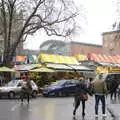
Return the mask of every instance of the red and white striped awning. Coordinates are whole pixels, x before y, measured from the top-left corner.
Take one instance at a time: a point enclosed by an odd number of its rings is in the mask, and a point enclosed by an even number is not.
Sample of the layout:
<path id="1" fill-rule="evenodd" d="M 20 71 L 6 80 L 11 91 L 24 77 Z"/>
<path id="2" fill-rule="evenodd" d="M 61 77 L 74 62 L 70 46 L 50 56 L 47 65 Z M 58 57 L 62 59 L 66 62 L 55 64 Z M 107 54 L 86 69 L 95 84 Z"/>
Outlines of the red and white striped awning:
<path id="1" fill-rule="evenodd" d="M 103 54 L 99 54 L 91 53 L 90 55 L 90 59 L 97 62 L 101 62 L 112 63 L 120 63 L 120 55 L 116 55 L 110 56 L 111 55 L 108 56 L 104 54 L 102 55 Z"/>
<path id="2" fill-rule="evenodd" d="M 114 56 L 117 61 L 117 63 L 120 63 L 120 55 L 114 55 Z"/>

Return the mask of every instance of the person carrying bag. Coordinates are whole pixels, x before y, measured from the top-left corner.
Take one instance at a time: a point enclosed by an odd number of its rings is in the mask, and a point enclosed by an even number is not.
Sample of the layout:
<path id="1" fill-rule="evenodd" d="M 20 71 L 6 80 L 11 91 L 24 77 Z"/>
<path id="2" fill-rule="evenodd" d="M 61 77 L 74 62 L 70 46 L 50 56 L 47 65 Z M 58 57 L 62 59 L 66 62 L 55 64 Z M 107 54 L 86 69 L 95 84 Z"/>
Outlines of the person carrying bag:
<path id="1" fill-rule="evenodd" d="M 86 93 L 80 93 L 79 99 L 85 101 L 89 100 L 88 99 L 88 94 Z"/>
<path id="2" fill-rule="evenodd" d="M 74 99 L 74 106 L 73 115 L 75 118 L 76 111 L 78 108 L 80 104 L 81 101 L 82 103 L 82 117 L 86 116 L 85 115 L 85 101 L 89 100 L 88 99 L 88 94 L 92 95 L 93 94 L 89 93 L 89 91 L 87 87 L 84 82 L 84 76 L 83 79 L 82 78 L 76 88 L 76 91 Z"/>

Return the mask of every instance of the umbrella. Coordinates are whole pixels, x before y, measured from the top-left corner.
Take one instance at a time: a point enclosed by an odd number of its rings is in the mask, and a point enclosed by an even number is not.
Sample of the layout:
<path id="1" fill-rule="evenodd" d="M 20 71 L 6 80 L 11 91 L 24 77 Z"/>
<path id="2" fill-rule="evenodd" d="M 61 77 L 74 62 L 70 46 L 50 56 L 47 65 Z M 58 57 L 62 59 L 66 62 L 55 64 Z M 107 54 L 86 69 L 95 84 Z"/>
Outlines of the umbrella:
<path id="1" fill-rule="evenodd" d="M 55 72 L 55 70 L 45 67 L 41 67 L 39 68 L 34 69 L 28 71 L 32 72 Z"/>
<path id="2" fill-rule="evenodd" d="M 15 72 L 14 69 L 6 67 L 0 67 L 0 72 Z"/>

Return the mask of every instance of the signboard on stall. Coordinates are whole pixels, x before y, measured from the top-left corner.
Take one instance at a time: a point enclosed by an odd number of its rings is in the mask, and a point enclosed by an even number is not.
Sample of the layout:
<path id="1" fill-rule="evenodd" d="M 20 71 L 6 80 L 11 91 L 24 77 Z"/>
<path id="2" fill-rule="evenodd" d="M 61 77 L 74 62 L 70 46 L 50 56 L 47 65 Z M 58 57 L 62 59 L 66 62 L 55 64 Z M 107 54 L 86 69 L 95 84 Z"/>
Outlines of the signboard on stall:
<path id="1" fill-rule="evenodd" d="M 96 69 L 96 73 L 100 74 L 101 73 L 108 73 L 109 72 L 109 68 L 105 66 L 98 66 Z"/>
<path id="2" fill-rule="evenodd" d="M 109 67 L 109 73 L 120 73 L 120 67 Z"/>
<path id="3" fill-rule="evenodd" d="M 120 67 L 108 67 L 98 66 L 96 69 L 96 73 L 100 74 L 101 73 L 120 73 Z"/>

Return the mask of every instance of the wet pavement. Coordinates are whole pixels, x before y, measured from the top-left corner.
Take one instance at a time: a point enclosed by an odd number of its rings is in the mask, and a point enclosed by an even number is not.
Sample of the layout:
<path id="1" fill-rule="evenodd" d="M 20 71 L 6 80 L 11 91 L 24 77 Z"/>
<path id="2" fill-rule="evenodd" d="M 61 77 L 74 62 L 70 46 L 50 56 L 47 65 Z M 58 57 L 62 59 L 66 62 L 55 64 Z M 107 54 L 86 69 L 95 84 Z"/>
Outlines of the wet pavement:
<path id="1" fill-rule="evenodd" d="M 113 117 L 117 120 L 120 120 L 120 98 L 118 96 L 117 99 L 114 99 L 110 100 L 110 96 L 108 100 L 110 104 L 108 104 L 108 109 L 111 113 Z"/>
<path id="2" fill-rule="evenodd" d="M 22 103 L 18 100 L 7 100 L 1 99 L 0 102 L 0 120 L 115 120 L 113 117 L 112 118 L 110 114 L 107 110 L 107 117 L 105 118 L 102 117 L 101 110 L 101 105 L 99 108 L 99 113 L 100 113 L 98 118 L 96 119 L 94 113 L 94 99 L 93 97 L 89 97 L 89 99 L 86 103 L 86 115 L 84 119 L 82 118 L 81 113 L 81 105 L 78 109 L 76 115 L 76 119 L 74 119 L 72 114 L 73 110 L 73 99 L 72 97 L 60 98 L 48 98 L 40 97 L 36 99 L 32 99 L 28 105 L 26 101 L 24 102 L 26 103 L 20 104 Z"/>

